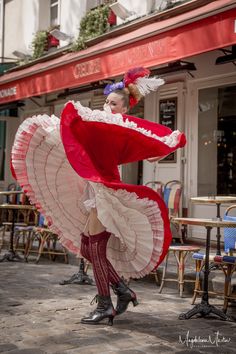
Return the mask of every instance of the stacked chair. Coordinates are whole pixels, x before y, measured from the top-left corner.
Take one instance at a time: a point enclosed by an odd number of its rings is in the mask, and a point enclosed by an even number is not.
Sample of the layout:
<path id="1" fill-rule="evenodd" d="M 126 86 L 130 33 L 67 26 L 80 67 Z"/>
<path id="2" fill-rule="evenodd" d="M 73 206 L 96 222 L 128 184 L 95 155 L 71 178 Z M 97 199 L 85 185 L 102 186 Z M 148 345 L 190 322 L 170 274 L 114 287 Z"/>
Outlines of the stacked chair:
<path id="1" fill-rule="evenodd" d="M 3 210 L 3 212 L 1 216 L 1 235 L 0 250 L 1 250 L 5 243 L 6 237 L 6 232 L 10 231 L 12 226 L 13 216 L 13 211 L 11 210 Z M 17 213 L 15 222 L 15 226 L 24 227 L 35 224 L 35 215 L 33 211 L 31 210 L 17 210 Z M 11 194 L 6 196 L 6 204 L 21 205 L 29 204 L 29 203 L 28 199 L 24 193 L 19 193 L 21 194 Z M 21 192 L 21 188 L 17 185 L 14 183 L 12 183 L 8 186 L 7 191 L 13 191 L 13 192 L 17 191 Z"/>
<path id="2" fill-rule="evenodd" d="M 44 218 L 35 208 L 29 209 L 24 209 L 20 207 L 17 210 L 17 214 L 14 219 L 14 234 L 13 243 L 15 251 L 19 251 L 23 252 L 25 261 L 28 261 L 29 254 L 36 254 L 36 263 L 39 262 L 41 255 L 48 255 L 50 259 L 54 260 L 58 256 L 63 256 L 67 264 L 68 262 L 68 255 L 64 247 L 60 246 L 58 235 L 51 231 L 46 223 Z M 6 241 L 6 232 L 11 230 L 13 226 L 12 220 L 13 218 L 12 210 L 8 210 L 4 215 L 1 215 L 1 229 L 0 252 Z M 30 205 L 29 201 L 27 197 L 23 192 L 18 194 L 13 194 L 7 195 L 6 203 L 16 205 Z M 20 187 L 14 183 L 13 183 L 8 186 L 8 191 L 21 191 Z"/>

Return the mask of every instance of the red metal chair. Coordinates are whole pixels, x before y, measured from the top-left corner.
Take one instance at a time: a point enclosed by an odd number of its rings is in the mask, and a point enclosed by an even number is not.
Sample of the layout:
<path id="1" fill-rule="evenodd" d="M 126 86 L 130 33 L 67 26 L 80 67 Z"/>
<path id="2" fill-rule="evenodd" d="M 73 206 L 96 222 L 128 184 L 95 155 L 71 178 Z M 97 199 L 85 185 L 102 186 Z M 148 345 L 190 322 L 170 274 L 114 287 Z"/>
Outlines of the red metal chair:
<path id="1" fill-rule="evenodd" d="M 162 197 L 163 197 L 164 185 L 165 184 L 160 181 L 150 181 L 145 184 L 145 185 L 154 190 Z"/>

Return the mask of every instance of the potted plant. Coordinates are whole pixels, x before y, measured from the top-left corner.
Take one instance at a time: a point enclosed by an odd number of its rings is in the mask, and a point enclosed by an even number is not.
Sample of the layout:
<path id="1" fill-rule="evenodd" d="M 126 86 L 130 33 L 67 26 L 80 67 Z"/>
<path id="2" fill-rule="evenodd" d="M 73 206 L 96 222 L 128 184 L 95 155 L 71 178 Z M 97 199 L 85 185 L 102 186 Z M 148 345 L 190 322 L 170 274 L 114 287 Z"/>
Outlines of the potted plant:
<path id="1" fill-rule="evenodd" d="M 50 31 L 55 28 L 59 29 L 59 24 L 55 26 L 51 27 L 47 30 L 43 30 L 37 31 L 33 39 L 32 43 L 33 55 L 32 54 L 33 59 L 36 59 L 40 57 L 47 52 L 50 48 L 54 47 L 58 47 L 59 43 L 59 40 L 57 39 L 52 35 L 51 35 Z"/>
<path id="2" fill-rule="evenodd" d="M 33 59 L 36 59 L 42 56 L 47 49 L 47 45 L 48 33 L 46 30 L 39 30 L 41 31 L 37 31 L 33 39 L 32 44 L 33 53 L 32 55 Z"/>
<path id="3" fill-rule="evenodd" d="M 81 19 L 80 26 L 79 35 L 78 37 L 72 46 L 72 50 L 75 51 L 83 49 L 86 47 L 85 41 L 86 43 L 86 41 L 106 33 L 110 26 L 108 22 L 109 10 L 109 6 L 107 5 L 101 5 L 91 10 Z"/>

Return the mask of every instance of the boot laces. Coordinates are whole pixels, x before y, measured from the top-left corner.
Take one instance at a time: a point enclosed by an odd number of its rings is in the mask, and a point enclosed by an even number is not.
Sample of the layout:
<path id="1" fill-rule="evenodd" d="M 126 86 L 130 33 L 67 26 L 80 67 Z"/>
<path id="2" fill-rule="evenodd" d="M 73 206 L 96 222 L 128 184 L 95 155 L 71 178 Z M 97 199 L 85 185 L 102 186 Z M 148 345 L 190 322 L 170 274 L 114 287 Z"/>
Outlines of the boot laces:
<path id="1" fill-rule="evenodd" d="M 98 300 L 98 295 L 97 293 L 91 301 L 90 304 L 91 305 L 95 304 L 93 303 L 98 303 L 99 299 Z"/>
<path id="2" fill-rule="evenodd" d="M 92 304 L 97 303 L 97 308 L 90 314 L 94 314 L 98 312 L 103 312 L 105 310 L 105 306 L 106 302 L 102 297 L 97 294 L 96 294 L 92 300 L 91 299 L 90 305 L 94 305 Z"/>

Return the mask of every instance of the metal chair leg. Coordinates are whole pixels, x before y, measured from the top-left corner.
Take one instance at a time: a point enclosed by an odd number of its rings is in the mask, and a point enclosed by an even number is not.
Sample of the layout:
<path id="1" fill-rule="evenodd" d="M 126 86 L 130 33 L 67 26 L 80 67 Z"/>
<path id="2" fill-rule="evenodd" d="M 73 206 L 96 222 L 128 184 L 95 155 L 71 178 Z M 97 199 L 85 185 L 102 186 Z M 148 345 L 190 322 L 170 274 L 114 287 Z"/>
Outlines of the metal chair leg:
<path id="1" fill-rule="evenodd" d="M 168 252 L 165 259 L 165 265 L 164 265 L 162 277 L 161 284 L 159 291 L 159 293 L 161 293 L 163 289 L 165 281 L 165 277 L 167 269 L 168 264 L 169 252 Z"/>

